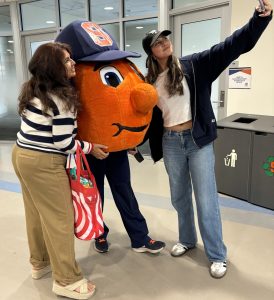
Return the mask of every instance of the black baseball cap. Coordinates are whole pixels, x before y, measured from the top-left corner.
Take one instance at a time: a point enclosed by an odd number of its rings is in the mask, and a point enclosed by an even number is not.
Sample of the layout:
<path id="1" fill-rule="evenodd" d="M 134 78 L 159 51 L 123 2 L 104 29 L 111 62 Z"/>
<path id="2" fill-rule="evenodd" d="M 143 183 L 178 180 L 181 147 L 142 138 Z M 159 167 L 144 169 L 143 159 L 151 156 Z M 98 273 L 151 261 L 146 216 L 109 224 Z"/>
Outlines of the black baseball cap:
<path id="1" fill-rule="evenodd" d="M 148 32 L 144 38 L 143 37 L 142 43 L 144 51 L 149 55 L 151 54 L 151 47 L 161 35 L 166 36 L 170 35 L 172 33 L 170 30 L 156 31 L 158 30 L 153 30 L 149 32 Z"/>

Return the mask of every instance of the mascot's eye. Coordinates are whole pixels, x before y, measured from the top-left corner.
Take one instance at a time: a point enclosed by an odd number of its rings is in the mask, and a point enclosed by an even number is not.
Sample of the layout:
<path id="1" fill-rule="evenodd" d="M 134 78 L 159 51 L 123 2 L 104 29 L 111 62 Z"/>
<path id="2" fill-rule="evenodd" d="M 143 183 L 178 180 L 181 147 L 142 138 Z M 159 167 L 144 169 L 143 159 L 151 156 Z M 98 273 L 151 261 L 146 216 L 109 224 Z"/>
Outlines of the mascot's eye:
<path id="1" fill-rule="evenodd" d="M 104 84 L 109 86 L 116 87 L 123 81 L 123 78 L 120 73 L 117 69 L 111 66 L 107 66 L 100 69 L 100 73 L 101 79 L 103 83 Z"/>

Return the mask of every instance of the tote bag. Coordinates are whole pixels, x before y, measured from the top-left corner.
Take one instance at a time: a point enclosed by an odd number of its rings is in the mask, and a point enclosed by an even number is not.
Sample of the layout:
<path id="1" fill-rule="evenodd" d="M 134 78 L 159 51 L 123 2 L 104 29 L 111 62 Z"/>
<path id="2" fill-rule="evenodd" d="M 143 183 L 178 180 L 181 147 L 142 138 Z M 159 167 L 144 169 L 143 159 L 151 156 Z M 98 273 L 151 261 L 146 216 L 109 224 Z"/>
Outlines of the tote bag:
<path id="1" fill-rule="evenodd" d="M 86 157 L 79 144 L 77 147 L 76 154 L 70 154 L 67 159 L 67 172 L 69 177 L 71 189 L 75 220 L 74 224 L 75 230 L 75 235 L 78 239 L 85 240 L 90 240 L 98 237 L 103 234 L 104 230 L 101 199 L 94 176 L 90 170 Z"/>

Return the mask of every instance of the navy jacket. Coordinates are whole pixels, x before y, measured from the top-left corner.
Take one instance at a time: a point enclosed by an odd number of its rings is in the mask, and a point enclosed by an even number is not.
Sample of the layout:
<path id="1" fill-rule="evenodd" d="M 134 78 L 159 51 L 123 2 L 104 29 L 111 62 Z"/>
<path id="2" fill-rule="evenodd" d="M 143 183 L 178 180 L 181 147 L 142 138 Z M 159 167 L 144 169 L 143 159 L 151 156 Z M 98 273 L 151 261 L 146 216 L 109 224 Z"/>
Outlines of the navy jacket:
<path id="1" fill-rule="evenodd" d="M 211 95 L 211 87 L 212 83 L 230 64 L 242 54 L 251 50 L 255 45 L 263 32 L 272 18 L 272 14 L 268 17 L 260 17 L 256 10 L 254 15 L 245 26 L 235 32 L 223 42 L 216 45 L 205 51 L 180 58 L 182 69 L 190 89 L 190 97 L 193 127 L 191 131 L 192 137 L 197 146 L 202 147 L 213 141 L 217 136 L 217 126 L 210 99 Z M 153 111 L 152 120 L 146 136 L 149 140 L 152 159 L 156 162 L 161 159 L 163 155 L 162 148 L 163 122 L 161 110 L 156 106 Z"/>

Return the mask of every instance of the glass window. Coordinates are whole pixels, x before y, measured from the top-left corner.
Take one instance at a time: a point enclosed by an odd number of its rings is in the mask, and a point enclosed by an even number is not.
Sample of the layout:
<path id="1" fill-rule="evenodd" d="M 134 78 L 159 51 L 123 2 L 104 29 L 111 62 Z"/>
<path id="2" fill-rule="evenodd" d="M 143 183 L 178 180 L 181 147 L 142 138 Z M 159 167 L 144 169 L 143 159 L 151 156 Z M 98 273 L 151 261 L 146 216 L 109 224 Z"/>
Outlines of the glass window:
<path id="1" fill-rule="evenodd" d="M 0 9 L 0 36 L 2 33 L 11 32 L 12 28 L 11 27 L 11 19 L 10 15 L 9 6 L 1 6 Z"/>
<path id="2" fill-rule="evenodd" d="M 12 36 L 0 36 L 0 101 L 0 139 L 11 139 L 15 140 L 20 124 L 20 119 L 17 112 L 17 108 L 18 88 L 16 75 L 15 60 L 13 42 Z"/>
<path id="3" fill-rule="evenodd" d="M 56 35 L 55 31 L 54 33 L 49 33 L 33 34 L 24 36 L 23 40 L 24 42 L 26 58 L 26 65 L 28 66 L 29 63 L 31 59 L 38 47 L 45 43 L 49 42 L 53 42 L 56 36 Z M 30 79 L 31 75 L 26 69 L 27 80 L 28 79 Z"/>
<path id="4" fill-rule="evenodd" d="M 157 30 L 158 26 L 158 20 L 157 18 L 153 18 L 151 19 L 146 19 L 134 21 L 131 21 L 125 22 L 125 50 L 128 51 L 132 51 L 137 52 L 142 54 L 142 57 L 138 58 L 130 58 L 137 66 L 144 75 L 145 75 L 147 71 L 145 65 L 146 58 L 147 56 L 142 47 L 142 40 L 144 37 L 146 33 L 154 29 Z"/>
<path id="5" fill-rule="evenodd" d="M 181 37 L 182 45 L 182 57 L 193 53 L 202 51 L 209 48 L 214 45 L 220 42 L 221 32 L 221 18 L 215 18 L 217 19 L 212 19 L 184 24 L 181 31 L 182 35 Z"/>
<path id="6" fill-rule="evenodd" d="M 114 24 L 109 24 L 101 25 L 102 28 L 106 29 L 106 30 L 113 38 L 116 42 L 119 48 L 120 48 L 120 38 L 119 23 L 112 23 Z"/>
<path id="7" fill-rule="evenodd" d="M 155 14 L 155 16 L 158 12 L 157 5 L 158 0 L 137 0 L 139 1 L 133 0 L 125 0 L 124 7 L 124 15 L 125 17 L 130 16 L 136 16 L 150 14 Z"/>
<path id="8" fill-rule="evenodd" d="M 70 23 L 75 20 L 85 20 L 87 19 L 86 12 L 86 1 L 84 0 L 79 0 L 75 1 L 69 0 L 60 0 L 60 8 L 61 26 L 64 27 Z"/>
<path id="9" fill-rule="evenodd" d="M 31 53 L 31 57 L 33 56 L 38 47 L 39 47 L 44 44 L 49 42 L 53 42 L 55 40 L 47 40 L 43 41 L 31 42 L 30 47 Z"/>
<path id="10" fill-rule="evenodd" d="M 119 17 L 119 10 L 120 0 L 100 0 L 102 1 L 94 0 L 90 0 L 91 16 L 91 20 L 95 22 L 107 21 L 109 20 L 118 19 Z"/>
<path id="11" fill-rule="evenodd" d="M 17 108 L 18 88 L 17 83 L 15 63 L 14 48 L 14 44 L 10 22 L 10 17 L 9 6 L 2 6 L 0 9 L 0 77 L 0 129 L 1 127 L 0 135 L 0 139 L 8 139 L 15 140 L 20 124 L 20 119 L 17 112 Z"/>
<path id="12" fill-rule="evenodd" d="M 21 4 L 20 7 L 21 9 L 22 27 L 23 30 L 29 30 L 45 28 L 53 27 L 57 26 L 56 21 L 56 13 L 55 0 L 42 0 L 40 1 L 36 1 L 28 3 Z"/>
<path id="13" fill-rule="evenodd" d="M 209 48 L 214 45 L 219 43 L 221 38 L 221 18 L 215 18 L 217 19 L 212 19 L 184 24 L 183 23 L 181 32 L 182 50 L 182 55 L 184 56 L 189 55 L 193 53 L 202 51 Z M 211 98 L 214 102 L 218 101 L 219 95 L 219 78 L 212 83 L 212 89 Z M 213 108 L 215 116 L 218 117 L 219 111 L 218 113 L 218 108 L 216 104 L 213 104 Z"/>

